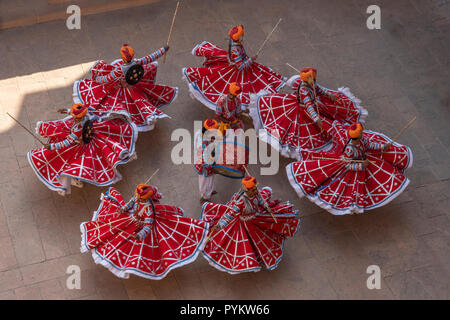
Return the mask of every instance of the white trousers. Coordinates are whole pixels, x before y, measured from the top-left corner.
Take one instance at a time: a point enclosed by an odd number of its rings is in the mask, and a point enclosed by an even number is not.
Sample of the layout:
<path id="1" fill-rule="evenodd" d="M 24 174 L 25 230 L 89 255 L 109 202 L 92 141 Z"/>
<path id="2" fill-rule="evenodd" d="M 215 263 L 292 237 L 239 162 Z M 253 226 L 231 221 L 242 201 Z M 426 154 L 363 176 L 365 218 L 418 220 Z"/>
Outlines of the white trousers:
<path id="1" fill-rule="evenodd" d="M 60 181 L 64 188 L 66 194 L 70 194 L 71 192 L 71 182 L 72 178 L 64 176 L 60 176 Z"/>
<path id="2" fill-rule="evenodd" d="M 214 189 L 214 175 L 215 177 L 214 173 L 212 176 L 206 177 L 202 175 L 199 175 L 199 190 L 201 197 L 207 200 L 209 200 Z"/>

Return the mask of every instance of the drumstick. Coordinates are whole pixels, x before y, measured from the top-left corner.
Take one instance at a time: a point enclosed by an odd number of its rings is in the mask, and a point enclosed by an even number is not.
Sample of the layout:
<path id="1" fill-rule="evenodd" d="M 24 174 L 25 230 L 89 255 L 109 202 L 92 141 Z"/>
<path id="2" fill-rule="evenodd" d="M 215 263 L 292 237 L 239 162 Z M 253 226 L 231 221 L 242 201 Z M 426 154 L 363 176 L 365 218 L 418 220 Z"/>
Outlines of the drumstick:
<path id="1" fill-rule="evenodd" d="M 259 197 L 260 196 L 264 203 L 267 207 L 268 208 L 267 210 L 271 215 L 273 219 L 275 222 L 276 224 L 277 222 L 277 221 L 268 204 L 264 198 L 262 196 L 259 191 L 257 187 L 256 186 Z M 252 176 L 249 172 L 246 165 L 244 165 L 244 168 L 248 176 Z"/>
<path id="2" fill-rule="evenodd" d="M 366 161 L 364 160 L 358 160 L 337 158 L 333 158 L 317 157 L 313 157 L 313 159 L 330 160 L 342 161 L 349 162 L 355 162 L 362 163 Z M 371 164 L 373 164 L 375 163 L 367 159 Z"/>
<path id="3" fill-rule="evenodd" d="M 16 122 L 31 135 L 44 146 L 46 146 L 46 144 L 44 143 L 34 134 L 27 128 L 21 123 L 11 115 L 7 112 L 5 113 L 10 117 Z"/>
<path id="4" fill-rule="evenodd" d="M 286 66 L 287 65 L 299 73 L 300 73 L 300 70 L 299 70 L 290 64 L 286 62 Z"/>
<path id="5" fill-rule="evenodd" d="M 392 142 L 391 143 L 391 144 L 401 136 L 406 130 L 408 128 L 412 125 L 417 118 L 418 117 L 414 116 L 413 119 L 408 122 L 399 132 L 392 140 L 394 141 Z M 386 152 L 387 150 L 384 149 L 383 151 L 382 149 L 382 153 Z"/>
<path id="6" fill-rule="evenodd" d="M 206 240 L 205 243 L 209 242 L 211 237 L 212 237 L 213 233 L 214 233 L 216 232 L 211 230 L 208 235 Z"/>
<path id="7" fill-rule="evenodd" d="M 399 132 L 394 138 L 393 140 L 395 141 L 396 140 L 403 134 L 406 129 L 412 125 L 417 118 L 415 115 L 414 118 L 407 123 Z"/>
<path id="8" fill-rule="evenodd" d="M 314 100 L 314 104 L 316 108 L 317 112 L 317 114 L 320 121 L 321 119 L 319 110 L 319 106 L 317 104 L 317 100 L 316 93 L 315 84 L 313 84 L 313 88 Z M 322 133 L 324 131 L 322 125 L 320 128 L 321 131 L 319 132 Z"/>
<path id="9" fill-rule="evenodd" d="M 166 46 L 168 46 L 170 41 L 173 28 L 179 5 L 180 2 L 178 0 L 177 4 L 176 9 L 174 13 L 170 29 L 167 42 L 166 41 Z M 163 58 L 163 63 L 165 63 L 167 53 L 166 53 Z"/>
<path id="10" fill-rule="evenodd" d="M 268 35 L 257 52 L 256 55 L 257 56 L 258 56 L 260 52 L 263 48 L 266 43 L 273 33 L 278 26 L 282 19 L 280 18 L 276 25 L 275 26 L 272 30 Z"/>

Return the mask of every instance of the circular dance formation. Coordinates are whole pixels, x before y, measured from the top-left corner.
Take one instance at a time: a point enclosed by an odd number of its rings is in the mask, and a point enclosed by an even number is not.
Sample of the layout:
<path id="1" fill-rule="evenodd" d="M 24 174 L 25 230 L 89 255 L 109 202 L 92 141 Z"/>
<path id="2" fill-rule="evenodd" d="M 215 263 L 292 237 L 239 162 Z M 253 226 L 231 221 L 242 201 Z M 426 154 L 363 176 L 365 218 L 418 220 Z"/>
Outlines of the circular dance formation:
<path id="1" fill-rule="evenodd" d="M 348 88 L 329 89 L 317 84 L 318 71 L 310 67 L 302 69 L 298 74 L 288 78 L 257 62 L 258 55 L 249 58 L 243 46 L 244 27 L 240 25 L 230 29 L 227 50 L 205 41 L 194 47 L 192 55 L 204 58 L 203 66 L 182 68 L 182 73 L 192 97 L 213 111 L 209 119 L 202 119 L 202 127 L 195 135 L 195 160 L 193 167 L 198 176 L 201 210 L 197 219 L 187 217 L 180 206 L 161 204 L 162 196 L 157 187 L 144 182 L 138 185 L 128 203 L 113 186 L 100 198 L 100 204 L 91 221 L 81 223 L 81 252 L 91 252 L 95 263 L 103 265 L 118 277 L 129 278 L 130 274 L 154 280 L 162 279 L 172 270 L 194 261 L 200 253 L 214 268 L 231 274 L 275 269 L 282 259 L 285 241 L 294 236 L 300 227 L 299 211 L 288 201 L 273 198 L 271 187 L 259 188 L 259 182 L 248 172 L 249 148 L 235 137 L 245 130 L 245 119 L 250 119 L 260 140 L 271 145 L 284 156 L 295 160 L 286 167 L 287 179 L 300 198 L 305 197 L 333 215 L 356 214 L 385 205 L 399 195 L 410 183 L 404 172 L 412 165 L 412 149 L 394 141 L 385 135 L 365 128 L 368 112 Z M 37 177 L 50 189 L 65 197 L 70 194 L 72 185 L 82 188 L 85 182 L 98 186 L 108 186 L 122 179 L 117 167 L 136 159 L 135 146 L 139 132 L 152 130 L 159 119 L 169 117 L 160 110 L 177 99 L 178 87 L 156 84 L 157 60 L 169 51 L 168 44 L 143 58 L 134 58 L 134 48 L 125 43 L 120 50 L 120 59 L 107 63 L 101 60 L 94 63 L 88 78 L 76 81 L 73 86 L 73 106 L 57 111 L 66 115 L 63 119 L 37 122 L 36 133 L 46 139 L 42 147 L 28 152 L 28 160 Z M 226 204 L 213 202 L 215 175 L 240 180 L 239 189 Z M 278 92 L 286 84 L 292 89 L 290 93 Z"/>

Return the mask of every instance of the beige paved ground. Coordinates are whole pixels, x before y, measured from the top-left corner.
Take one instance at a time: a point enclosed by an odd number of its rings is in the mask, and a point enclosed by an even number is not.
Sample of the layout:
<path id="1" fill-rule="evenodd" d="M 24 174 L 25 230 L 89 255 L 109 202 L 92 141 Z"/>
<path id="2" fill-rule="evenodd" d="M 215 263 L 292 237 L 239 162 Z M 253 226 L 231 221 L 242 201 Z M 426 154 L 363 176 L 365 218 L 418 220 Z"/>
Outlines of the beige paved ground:
<path id="1" fill-rule="evenodd" d="M 36 142 L 5 116 L 7 110 L 33 129 L 37 120 L 48 120 L 58 118 L 51 110 L 71 104 L 72 83 L 86 73 L 93 61 L 99 58 L 110 60 L 117 59 L 120 45 L 129 42 L 141 56 L 159 47 L 165 42 L 175 1 L 162 1 L 137 7 L 83 16 L 81 30 L 69 31 L 61 20 L 0 31 L 1 54 L 0 85 L 0 299 L 313 299 L 416 299 L 449 299 L 449 198 L 450 194 L 449 87 L 449 2 L 419 0 L 377 1 L 382 10 L 382 30 L 370 31 L 366 28 L 366 7 L 374 1 L 297 1 L 278 0 L 209 1 L 191 0 L 183 3 L 179 11 L 167 63 L 159 65 L 158 82 L 180 86 L 179 98 L 165 110 L 173 119 L 160 121 L 154 131 L 141 134 L 137 146 L 138 160 L 119 169 L 125 178 L 115 187 L 128 196 L 133 187 L 157 168 L 162 168 L 153 181 L 164 193 L 168 203 L 181 205 L 190 217 L 198 217 L 200 212 L 197 196 L 197 176 L 189 165 L 175 166 L 168 161 L 174 142 L 170 142 L 170 133 L 177 128 L 193 129 L 193 120 L 203 119 L 212 113 L 190 98 L 180 75 L 181 67 L 198 65 L 201 61 L 190 55 L 192 47 L 204 39 L 224 46 L 227 31 L 233 24 L 242 23 L 246 26 L 246 48 L 251 56 L 280 16 L 284 19 L 260 56 L 261 62 L 288 76 L 292 74 L 285 61 L 300 67 L 312 65 L 318 67 L 320 83 L 328 87 L 349 86 L 369 110 L 368 127 L 392 136 L 413 116 L 417 114 L 419 120 L 398 141 L 410 145 L 414 154 L 414 167 L 407 173 L 412 182 L 401 196 L 388 205 L 364 215 L 335 217 L 303 199 L 299 200 L 289 185 L 283 169 L 275 176 L 259 177 L 262 182 L 273 187 L 276 195 L 293 201 L 302 212 L 302 228 L 295 238 L 288 241 L 284 259 L 275 271 L 231 276 L 212 268 L 201 256 L 194 263 L 172 272 L 163 281 L 152 281 L 134 277 L 129 280 L 119 280 L 103 267 L 95 265 L 89 254 L 79 254 L 80 239 L 79 224 L 89 219 L 99 203 L 99 194 L 107 189 L 87 186 L 64 199 L 47 189 L 34 175 L 25 158 L 26 153 Z M 2 2 L 0 17 L 2 22 L 64 10 L 65 1 L 48 1 L 30 1 Z M 66 289 L 66 268 L 74 263 L 82 268 L 82 290 Z M 366 268 L 373 264 L 380 265 L 382 274 L 381 290 L 368 290 Z M 226 201 L 238 186 L 219 178 L 224 183 L 218 187 L 218 201 Z M 290 160 L 282 159 L 280 166 L 284 167 Z"/>

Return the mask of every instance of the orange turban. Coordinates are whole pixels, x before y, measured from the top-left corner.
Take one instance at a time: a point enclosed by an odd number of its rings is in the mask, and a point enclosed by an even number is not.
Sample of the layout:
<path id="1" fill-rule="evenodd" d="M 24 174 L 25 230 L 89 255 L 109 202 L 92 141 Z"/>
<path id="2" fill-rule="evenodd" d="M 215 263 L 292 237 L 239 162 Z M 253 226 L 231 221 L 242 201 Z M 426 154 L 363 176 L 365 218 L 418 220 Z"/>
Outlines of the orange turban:
<path id="1" fill-rule="evenodd" d="M 242 91 L 241 87 L 235 82 L 231 82 L 233 83 L 230 83 L 229 88 L 229 92 L 234 95 L 236 96 L 240 94 Z"/>
<path id="2" fill-rule="evenodd" d="M 121 57 L 126 61 L 129 62 L 133 59 L 134 55 L 134 49 L 130 46 L 128 44 L 124 44 L 121 48 L 120 53 L 121 53 Z"/>
<path id="3" fill-rule="evenodd" d="M 218 122 L 214 119 L 208 119 L 204 121 L 203 125 L 206 130 L 217 129 L 219 126 Z"/>
<path id="4" fill-rule="evenodd" d="M 311 67 L 309 67 L 301 70 L 300 75 L 302 81 L 307 82 L 309 77 L 313 77 L 313 79 L 316 79 L 317 71 L 317 70 Z"/>
<path id="5" fill-rule="evenodd" d="M 244 35 L 244 30 L 243 25 L 238 25 L 240 26 L 236 26 L 230 29 L 229 34 L 229 36 L 232 40 L 237 41 L 241 39 Z"/>
<path id="6" fill-rule="evenodd" d="M 247 190 L 252 189 L 257 186 L 257 181 L 254 177 L 250 176 L 246 176 L 246 177 L 242 179 L 242 184 Z"/>
<path id="7" fill-rule="evenodd" d="M 362 133 L 364 128 L 363 127 L 361 123 L 355 123 L 351 125 L 350 125 L 348 129 L 348 133 L 349 137 L 355 139 L 355 138 L 359 138 Z"/>
<path id="8" fill-rule="evenodd" d="M 136 189 L 136 193 L 138 198 L 146 200 L 150 198 L 156 193 L 156 189 L 153 187 L 149 185 L 145 184 L 139 184 Z"/>
<path id="9" fill-rule="evenodd" d="M 76 119 L 82 118 L 85 116 L 88 110 L 88 107 L 82 104 L 73 104 L 69 113 L 69 114 L 73 115 Z"/>

